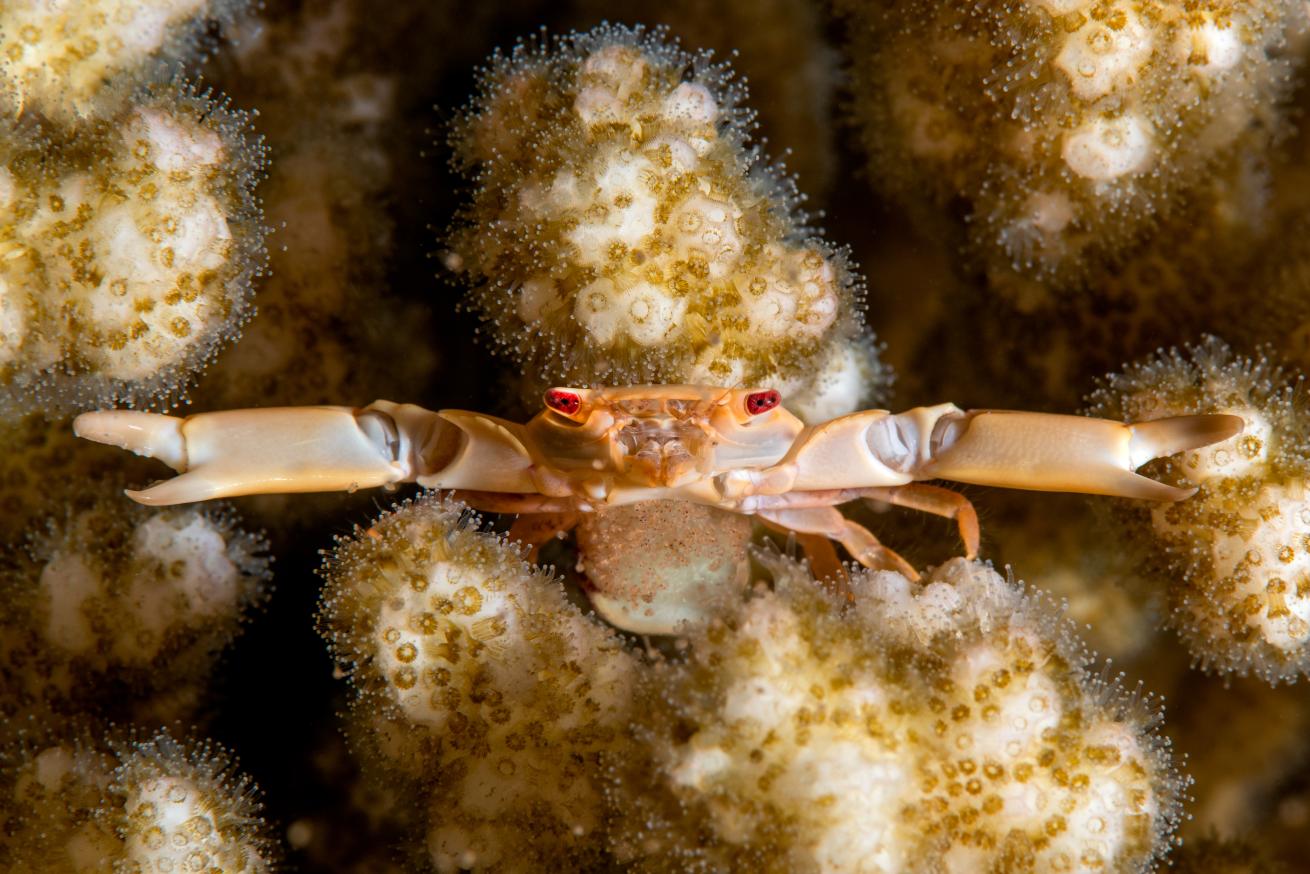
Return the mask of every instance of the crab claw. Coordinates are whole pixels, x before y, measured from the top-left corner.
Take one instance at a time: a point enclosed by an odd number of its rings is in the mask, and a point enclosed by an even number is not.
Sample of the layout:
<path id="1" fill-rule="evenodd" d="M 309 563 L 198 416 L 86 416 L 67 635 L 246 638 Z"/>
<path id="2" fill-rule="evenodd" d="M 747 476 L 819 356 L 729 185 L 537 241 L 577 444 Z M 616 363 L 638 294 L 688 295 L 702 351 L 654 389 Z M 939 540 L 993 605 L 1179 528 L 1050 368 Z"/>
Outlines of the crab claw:
<path id="1" fill-rule="evenodd" d="M 932 439 L 934 447 L 929 461 L 915 470 L 915 478 L 936 478 L 979 484 L 1032 490 L 1079 492 L 1160 501 L 1179 501 L 1192 495 L 1196 489 L 1177 488 L 1134 473 L 1136 468 L 1155 458 L 1216 443 L 1240 435 L 1244 422 L 1240 417 L 1220 414 L 1183 416 L 1130 424 L 1086 417 L 1003 411 L 975 411 L 940 421 Z"/>
<path id="2" fill-rule="evenodd" d="M 96 442 L 114 446 L 131 451 L 141 456 L 159 459 L 177 471 L 184 471 L 187 466 L 186 444 L 181 427 L 185 420 L 177 417 L 132 410 L 106 410 L 81 414 L 73 421 L 73 429 L 76 436 Z"/>
<path id="3" fill-rule="evenodd" d="M 169 505 L 247 494 L 350 490 L 404 481 L 410 474 L 392 418 L 376 411 L 324 406 L 320 407 L 253 409 L 201 414 L 184 418 L 127 410 L 85 413 L 73 421 L 76 435 L 160 459 L 182 474 L 143 490 L 126 492 L 130 498 L 147 505 Z"/>

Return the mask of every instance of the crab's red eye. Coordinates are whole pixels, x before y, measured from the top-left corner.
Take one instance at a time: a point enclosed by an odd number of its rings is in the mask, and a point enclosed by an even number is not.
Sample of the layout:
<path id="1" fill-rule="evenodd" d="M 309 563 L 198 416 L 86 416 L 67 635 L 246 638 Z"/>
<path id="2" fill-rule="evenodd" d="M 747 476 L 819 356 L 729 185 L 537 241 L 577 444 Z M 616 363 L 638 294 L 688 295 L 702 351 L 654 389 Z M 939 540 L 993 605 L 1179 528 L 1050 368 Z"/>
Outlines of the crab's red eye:
<path id="1" fill-rule="evenodd" d="M 548 407 L 560 413 L 570 416 L 578 412 L 581 406 L 581 399 L 577 393 L 553 389 L 546 392 L 545 397 L 545 402 Z"/>
<path id="2" fill-rule="evenodd" d="M 749 394 L 746 398 L 745 403 L 747 412 L 752 415 L 757 415 L 777 407 L 780 403 L 781 399 L 780 393 L 775 390 L 768 390 Z"/>

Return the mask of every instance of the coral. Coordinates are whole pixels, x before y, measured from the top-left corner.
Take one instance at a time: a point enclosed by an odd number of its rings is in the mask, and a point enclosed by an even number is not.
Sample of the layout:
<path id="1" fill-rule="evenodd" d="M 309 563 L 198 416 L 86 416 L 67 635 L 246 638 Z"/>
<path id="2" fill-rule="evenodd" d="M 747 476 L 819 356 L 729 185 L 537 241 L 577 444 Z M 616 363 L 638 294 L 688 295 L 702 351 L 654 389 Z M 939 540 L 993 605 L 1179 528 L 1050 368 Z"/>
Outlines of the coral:
<path id="1" fill-rule="evenodd" d="M 971 244 L 985 259 L 1058 284 L 1076 277 L 1097 261 L 1115 257 L 1162 216 L 1181 205 L 1180 197 L 1204 181 L 1213 166 L 1242 151 L 1265 149 L 1287 124 L 1283 105 L 1292 79 L 1284 40 L 1305 14 L 1296 4 L 1274 0 L 1246 3 L 1128 2 L 1124 0 L 1038 0 L 1009 4 L 931 4 L 916 0 L 882 4 L 845 0 L 840 5 L 849 16 L 856 95 L 852 103 L 870 154 L 872 177 L 905 204 L 918 206 L 924 193 L 939 205 L 957 199 L 968 219 Z"/>
<path id="2" fill-rule="evenodd" d="M 837 80 L 838 56 L 823 38 L 824 22 L 818 6 L 806 0 L 768 0 L 749 2 L 733 0 L 672 0 L 653 7 L 647 4 L 609 0 L 579 0 L 577 5 L 585 21 L 582 30 L 604 21 L 629 21 L 666 26 L 684 45 L 713 50 L 718 57 L 730 58 L 750 92 L 751 104 L 759 113 L 760 136 L 774 154 L 783 155 L 801 190 L 812 194 L 826 190 L 832 182 L 835 162 L 832 113 Z"/>
<path id="3" fill-rule="evenodd" d="M 1240 679 L 1225 677 L 1199 682 L 1193 679 L 1171 708 L 1171 729 L 1180 752 L 1187 755 L 1188 770 L 1194 779 L 1189 806 L 1191 817 L 1183 831 L 1185 846 L 1195 837 L 1215 834 L 1227 838 L 1254 834 L 1279 819 L 1279 806 L 1290 769 L 1309 761 L 1310 704 L 1300 686 L 1271 687 L 1256 678 Z"/>
<path id="4" fill-rule="evenodd" d="M 378 4 L 360 0 L 28 0 L 0 4 L 0 227 L 0 540 L 0 870 L 268 870 L 279 862 L 269 843 L 234 844 L 265 830 L 221 757 L 155 733 L 162 720 L 207 724 L 267 786 L 297 869 L 317 874 L 443 870 L 1131 871 L 1304 869 L 1310 778 L 1303 686 L 1279 684 L 1303 673 L 1303 398 L 1261 343 L 1305 369 L 1310 91 L 1285 101 L 1310 48 L 1304 5 L 1293 0 L 1013 0 L 610 4 L 603 12 L 669 26 L 530 38 L 472 71 L 495 43 L 599 14 L 595 0 Z M 978 506 L 984 556 L 1024 573 L 1025 587 L 961 559 L 953 523 L 867 502 L 847 509 L 925 578 L 838 568 L 806 538 L 825 583 L 788 558 L 797 544 L 746 517 L 683 502 L 639 503 L 577 518 L 476 519 L 447 496 L 423 495 L 343 537 L 325 563 L 320 622 L 336 671 L 311 631 L 319 547 L 390 500 L 378 494 L 241 499 L 272 539 L 245 534 L 232 511 L 142 510 L 111 493 L 161 470 L 70 436 L 66 415 L 94 405 L 225 407 L 364 402 L 376 397 L 525 418 L 551 385 L 682 381 L 775 389 L 808 425 L 883 402 L 897 365 L 897 409 L 938 402 L 1069 412 L 1107 371 L 1209 331 L 1260 354 L 1247 361 L 1213 341 L 1127 367 L 1092 402 L 1114 417 L 1218 409 L 1242 413 L 1257 441 L 1160 462 L 1143 472 L 1201 491 L 1174 508 L 963 488 Z M 1075 631 L 1171 702 L 1168 721 L 1081 649 Z M 853 73 L 843 108 L 871 151 L 833 148 L 834 61 Z M 564 577 L 531 566 L 512 537 L 551 533 L 574 521 L 577 533 L 540 549 Z M 268 591 L 269 551 L 278 555 L 279 595 L 228 648 Z M 462 308 L 431 280 L 433 257 L 467 290 Z M 192 171 L 174 173 L 150 140 L 159 131 Z M 177 82 L 202 75 L 241 107 Z M 189 301 L 176 272 L 213 275 Z"/>
<path id="5" fill-rule="evenodd" d="M 666 676 L 645 719 L 663 783 L 679 797 L 681 814 L 659 828 L 660 818 L 638 807 L 633 841 L 661 842 L 661 852 L 647 861 L 657 869 L 841 871 L 1144 870 L 1167 849 L 1177 821 L 1182 787 L 1163 740 L 1153 730 L 1154 717 L 1092 671 L 1088 658 L 1046 604 L 982 565 L 955 559 L 915 585 L 898 574 L 861 572 L 851 582 L 851 606 L 823 593 L 800 566 L 774 558 L 775 587 L 727 611 L 721 620 L 691 635 L 689 662 Z"/>
<path id="6" fill-rule="evenodd" d="M 111 478 L 147 478 L 150 464 L 125 457 L 119 452 L 100 452 L 75 437 L 70 420 L 49 418 L 37 413 L 11 419 L 0 419 L 0 530 L 9 533 L 0 542 L 16 542 L 31 524 L 50 515 L 62 513 L 65 504 L 80 491 Z"/>
<path id="7" fill-rule="evenodd" d="M 241 622 L 267 593 L 269 572 L 267 544 L 237 528 L 232 515 L 221 508 L 150 510 L 127 502 L 112 482 L 68 499 L 65 515 L 52 519 L 45 530 L 36 529 L 26 547 L 7 547 L 0 563 L 0 592 L 7 609 L 0 623 L 0 667 L 11 679 L 0 696 L 0 711 L 11 718 L 25 714 L 44 721 L 95 703 L 105 712 L 162 722 L 192 714 L 206 676 L 218 651 L 235 637 Z"/>
<path id="8" fill-rule="evenodd" d="M 26 3 L 19 0 L 0 8 L 0 106 L 13 115 L 34 111 L 67 123 L 79 117 L 112 115 L 126 101 L 133 87 L 166 78 L 169 68 L 200 55 L 205 25 L 214 20 L 232 21 L 247 0 L 40 0 Z"/>
<path id="9" fill-rule="evenodd" d="M 1140 581 L 1135 560 L 1102 539 L 1088 537 L 1086 532 L 1097 529 L 1097 515 L 1084 497 L 1013 493 L 995 496 L 989 503 L 991 512 L 986 529 L 989 557 L 998 563 L 1005 562 L 1021 567 L 1027 585 L 1064 601 L 1064 615 L 1079 626 L 1083 640 L 1099 655 L 1113 659 L 1116 664 L 1135 664 L 1158 657 L 1151 649 L 1158 639 L 1158 593 Z"/>
<path id="10" fill-rule="evenodd" d="M 274 869 L 278 853 L 263 821 L 248 778 L 236 774 L 234 762 L 226 752 L 208 743 L 182 743 L 163 731 L 145 739 L 115 731 L 98 741 L 85 726 L 61 737 L 38 734 L 10 744 L 3 753 L 4 777 L 0 779 L 0 822 L 4 822 L 6 839 L 0 843 L 0 865 L 13 874 L 115 872 L 150 874 L 177 871 L 265 872 Z"/>
<path id="11" fill-rule="evenodd" d="M 1272 682 L 1293 680 L 1307 671 L 1310 660 L 1310 568 L 1305 539 L 1310 532 L 1310 508 L 1307 503 L 1306 411 L 1288 375 L 1265 357 L 1241 358 L 1222 342 L 1212 337 L 1198 345 L 1163 353 L 1109 377 L 1091 399 L 1090 414 L 1139 421 L 1180 414 L 1223 411 L 1244 418 L 1245 432 L 1223 443 L 1185 454 L 1178 460 L 1156 462 L 1158 475 L 1180 485 L 1195 485 L 1200 490 L 1192 500 L 1172 505 L 1120 505 L 1120 537 L 1136 543 L 1150 574 L 1163 585 L 1172 610 L 1170 621 L 1204 668 L 1243 675 L 1254 672 Z"/>
<path id="12" fill-rule="evenodd" d="M 248 314 L 251 282 L 263 263 L 262 231 L 252 189 L 262 160 L 260 146 L 245 133 L 245 117 L 202 93 L 170 86 L 155 89 L 121 114 L 59 133 L 28 125 L 10 126 L 0 144 L 0 233 L 5 253 L 0 273 L 4 344 L 0 348 L 0 407 L 11 414 L 42 407 L 47 413 L 72 406 L 176 398 L 187 377 L 235 335 Z"/>
<path id="13" fill-rule="evenodd" d="M 778 380 L 804 382 L 833 345 L 855 337 L 862 290 L 841 254 L 809 231 L 784 180 L 746 144 L 748 117 L 725 69 L 680 51 L 641 30 L 603 27 L 554 44 L 521 43 L 509 57 L 497 56 L 481 79 L 478 96 L 451 136 L 458 166 L 473 176 L 473 194 L 450 235 L 448 263 L 466 275 L 476 307 L 487 321 L 499 349 L 542 378 L 566 384 L 669 382 L 758 385 Z"/>
<path id="14" fill-rule="evenodd" d="M 374 766 L 420 784 L 421 808 L 427 808 L 426 844 L 432 865 L 441 872 L 469 868 L 520 871 L 603 858 L 602 826 L 606 813 L 599 777 L 607 759 L 625 755 L 632 680 L 639 666 L 612 633 L 568 603 L 558 583 L 524 562 L 513 547 L 494 535 L 481 533 L 459 504 L 431 496 L 401 505 L 352 538 L 340 540 L 326 567 L 320 629 L 354 686 L 355 733 Z"/>
<path id="15" fill-rule="evenodd" d="M 266 222 L 271 226 L 269 276 L 258 286 L 259 314 L 244 331 L 243 342 L 221 357 L 202 380 L 195 394 L 211 407 L 353 401 L 363 403 L 400 385 L 417 394 L 431 374 L 438 356 L 426 339 L 430 329 L 426 316 L 387 291 L 387 265 L 395 257 L 392 224 L 384 197 L 394 171 L 388 145 L 396 127 L 398 77 L 359 60 L 367 48 L 360 29 L 368 12 L 356 0 L 337 0 L 325 8 L 275 4 L 238 28 L 239 47 L 212 72 L 234 99 L 259 111 L 259 128 L 276 157 L 260 190 Z M 400 361 L 387 353 L 399 343 L 413 350 Z"/>

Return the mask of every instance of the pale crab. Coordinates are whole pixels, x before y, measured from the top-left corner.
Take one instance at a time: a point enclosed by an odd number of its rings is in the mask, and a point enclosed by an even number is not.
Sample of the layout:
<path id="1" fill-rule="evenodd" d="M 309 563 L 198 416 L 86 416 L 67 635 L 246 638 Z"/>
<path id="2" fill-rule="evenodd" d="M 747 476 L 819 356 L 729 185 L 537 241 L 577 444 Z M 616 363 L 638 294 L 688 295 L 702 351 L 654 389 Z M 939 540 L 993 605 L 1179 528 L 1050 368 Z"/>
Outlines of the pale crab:
<path id="1" fill-rule="evenodd" d="M 809 428 L 784 408 L 777 390 L 674 385 L 613 388 L 555 388 L 545 393 L 545 410 L 525 425 L 460 409 L 436 411 L 381 400 L 363 408 L 327 406 L 248 409 L 177 417 L 130 410 L 86 412 L 73 423 L 77 435 L 160 459 L 183 475 L 127 495 L 144 504 L 163 505 L 250 494 L 348 490 L 413 482 L 432 489 L 449 489 L 475 509 L 521 515 L 511 532 L 533 548 L 576 524 L 580 514 L 643 501 L 688 501 L 759 517 L 768 525 L 796 533 L 820 572 L 840 573 L 829 539 L 838 541 L 861 565 L 895 569 L 916 580 L 917 572 L 865 528 L 843 516 L 836 506 L 863 497 L 955 518 L 968 558 L 976 557 L 980 538 L 976 513 L 964 495 L 918 481 L 934 479 L 1035 490 L 1076 492 L 1175 502 L 1193 493 L 1134 473 L 1149 460 L 1228 439 L 1241 432 L 1242 418 L 1219 414 L 1176 417 L 1131 424 L 1076 416 L 991 410 L 963 411 L 949 403 L 894 414 L 883 410 L 859 411 Z"/>

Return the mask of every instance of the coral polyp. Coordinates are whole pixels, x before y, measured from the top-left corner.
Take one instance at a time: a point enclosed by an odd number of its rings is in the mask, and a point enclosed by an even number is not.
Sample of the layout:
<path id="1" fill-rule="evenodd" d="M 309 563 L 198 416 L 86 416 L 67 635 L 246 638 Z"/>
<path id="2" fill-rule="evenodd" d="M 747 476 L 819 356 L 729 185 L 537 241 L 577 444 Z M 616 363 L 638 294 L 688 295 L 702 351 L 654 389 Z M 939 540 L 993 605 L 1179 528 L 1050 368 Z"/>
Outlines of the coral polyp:
<path id="1" fill-rule="evenodd" d="M 1273 0 L 1254 2 L 1129 2 L 1125 0 L 1032 0 L 1013 4 L 898 2 L 888 4 L 843 0 L 850 22 L 855 93 L 853 105 L 871 156 L 873 177 L 905 203 L 922 210 L 924 194 L 938 205 L 959 204 L 969 221 L 968 237 L 984 261 L 1060 284 L 1121 253 L 1159 218 L 1182 205 L 1181 195 L 1203 183 L 1213 167 L 1233 154 L 1267 149 L 1271 138 L 1287 127 L 1285 100 L 1292 81 L 1285 41 L 1305 17 L 1298 4 Z"/>
<path id="2" fill-rule="evenodd" d="M 1163 353 L 1109 377 L 1092 399 L 1093 415 L 1147 417 L 1221 411 L 1243 417 L 1247 427 L 1238 437 L 1160 464 L 1162 477 L 1200 489 L 1193 499 L 1173 507 L 1123 506 L 1120 515 L 1123 536 L 1139 546 L 1153 577 L 1162 582 L 1172 608 L 1171 620 L 1200 664 L 1217 671 L 1258 674 L 1272 681 L 1290 681 L 1310 671 L 1310 504 L 1307 500 L 1307 414 L 1292 377 L 1264 356 L 1242 357 L 1214 337 L 1194 347 Z"/>
<path id="3" fill-rule="evenodd" d="M 1144 871 L 1169 848 L 1185 782 L 1176 771 L 1166 744 L 1154 731 L 1155 715 L 1092 671 L 1089 659 L 1048 605 L 981 564 L 955 559 L 916 584 L 893 572 L 860 572 L 851 582 L 851 606 L 817 588 L 804 568 L 777 557 L 768 560 L 775 586 L 724 610 L 718 620 L 691 634 L 688 663 L 670 669 L 645 720 L 662 790 L 673 793 L 678 803 L 641 814 L 627 824 L 662 849 L 648 860 L 660 870 L 879 871 L 1089 870 Z"/>
<path id="4" fill-rule="evenodd" d="M 558 582 L 524 562 L 514 547 L 495 535 L 480 532 L 462 506 L 431 496 L 403 505 L 342 542 L 326 565 L 321 630 L 355 687 L 355 735 L 373 767 L 413 786 L 427 819 L 420 827 L 432 866 L 440 872 L 467 869 L 507 871 L 537 870 L 566 860 L 575 865 L 605 857 L 602 827 L 608 816 L 602 778 L 607 761 L 627 757 L 632 682 L 639 665 L 610 630 L 568 602 Z"/>
<path id="5" fill-rule="evenodd" d="M 47 0 L 28 2 L 19 1 L 0 7 L 0 107 L 15 115 L 35 112 L 63 121 L 112 113 L 114 105 L 127 101 L 133 88 L 153 79 L 167 77 L 169 67 L 198 55 L 207 22 L 219 19 L 231 20 L 246 0 Z"/>
<path id="6" fill-rule="evenodd" d="M 0 148 L 0 242 L 6 255 L 0 265 L 0 404 L 10 413 L 41 407 L 48 411 L 114 400 L 174 399 L 190 376 L 226 342 L 232 341 L 249 313 L 251 282 L 263 263 L 263 233 L 253 191 L 262 158 L 260 147 L 246 132 L 244 116 L 191 89 L 161 86 L 121 113 L 62 131 L 29 125 L 9 126 Z"/>
<path id="7" fill-rule="evenodd" d="M 576 384 L 666 382 L 753 384 L 782 379 L 805 381 L 831 344 L 854 338 L 863 290 L 844 257 L 807 227 L 793 190 L 780 171 L 764 163 L 747 141 L 751 118 L 725 68 L 663 42 L 659 33 L 603 27 L 550 44 L 522 43 L 510 56 L 497 56 L 482 77 L 478 96 L 451 136 L 458 163 L 472 178 L 472 196 L 450 236 L 448 263 L 467 276 L 475 305 L 492 329 L 498 348 L 546 380 Z"/>

